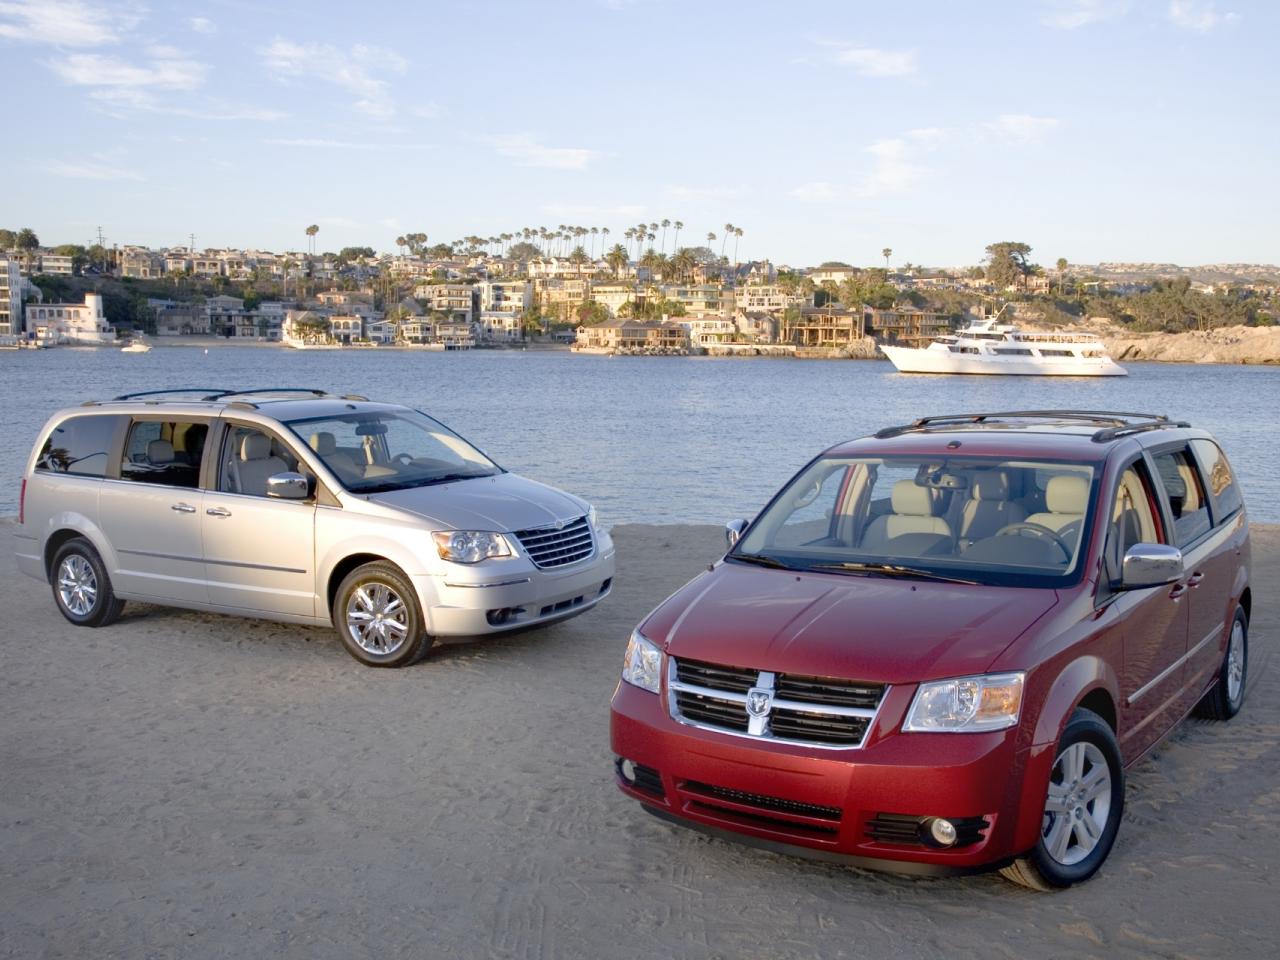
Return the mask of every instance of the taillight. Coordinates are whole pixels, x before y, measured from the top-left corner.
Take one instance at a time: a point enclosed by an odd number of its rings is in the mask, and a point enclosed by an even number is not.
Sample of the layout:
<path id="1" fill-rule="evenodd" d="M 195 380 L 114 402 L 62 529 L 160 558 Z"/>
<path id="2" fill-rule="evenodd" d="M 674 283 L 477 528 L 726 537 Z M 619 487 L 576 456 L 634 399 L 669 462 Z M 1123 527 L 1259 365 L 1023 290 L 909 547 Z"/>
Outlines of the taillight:
<path id="1" fill-rule="evenodd" d="M 18 524 L 24 524 L 24 519 L 25 494 L 27 483 L 25 477 L 21 482 L 20 490 Z"/>

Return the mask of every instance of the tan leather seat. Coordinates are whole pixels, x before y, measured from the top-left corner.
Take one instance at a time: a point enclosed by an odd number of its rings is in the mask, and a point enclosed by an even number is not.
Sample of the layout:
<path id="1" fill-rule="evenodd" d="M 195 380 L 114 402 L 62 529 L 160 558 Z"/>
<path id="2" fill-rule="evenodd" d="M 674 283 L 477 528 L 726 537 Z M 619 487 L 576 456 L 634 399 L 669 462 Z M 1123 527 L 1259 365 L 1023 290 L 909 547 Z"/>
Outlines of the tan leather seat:
<path id="1" fill-rule="evenodd" d="M 959 534 L 962 540 L 973 541 L 993 536 L 1002 528 L 1012 523 L 1024 521 L 1027 516 L 1026 509 L 1011 499 L 1009 476 L 1005 471 L 982 471 L 973 475 L 970 497 L 964 505 L 959 524 Z"/>
<path id="2" fill-rule="evenodd" d="M 330 432 L 322 431 L 313 433 L 309 439 L 309 445 L 313 451 L 323 459 L 326 464 L 338 474 L 340 478 L 352 479 L 363 476 L 363 470 L 348 454 L 338 451 L 335 436 Z"/>
<path id="3" fill-rule="evenodd" d="M 270 438 L 260 433 L 254 433 L 245 436 L 241 442 L 240 456 L 237 471 L 241 493 L 256 496 L 267 496 L 267 481 L 270 476 L 284 472 L 288 469 L 283 459 L 273 456 L 271 450 L 272 442 Z"/>
<path id="4" fill-rule="evenodd" d="M 172 463 L 175 459 L 173 446 L 171 442 L 163 439 L 159 439 L 148 442 L 146 457 L 149 464 L 154 465 L 164 465 Z"/>
<path id="5" fill-rule="evenodd" d="M 1045 490 L 1046 512 L 1034 513 L 1027 517 L 1025 522 L 1039 524 L 1060 533 L 1068 526 L 1082 520 L 1088 504 L 1090 484 L 1083 476 L 1069 474 L 1054 476 L 1049 480 Z"/>
<path id="6" fill-rule="evenodd" d="M 946 538 L 952 537 L 951 528 L 945 520 L 934 515 L 935 503 L 930 488 L 916 485 L 910 478 L 895 482 L 891 496 L 892 514 L 878 517 L 869 525 L 862 539 L 862 547 L 873 550 L 883 548 L 893 538 L 909 534 L 931 534 Z"/>

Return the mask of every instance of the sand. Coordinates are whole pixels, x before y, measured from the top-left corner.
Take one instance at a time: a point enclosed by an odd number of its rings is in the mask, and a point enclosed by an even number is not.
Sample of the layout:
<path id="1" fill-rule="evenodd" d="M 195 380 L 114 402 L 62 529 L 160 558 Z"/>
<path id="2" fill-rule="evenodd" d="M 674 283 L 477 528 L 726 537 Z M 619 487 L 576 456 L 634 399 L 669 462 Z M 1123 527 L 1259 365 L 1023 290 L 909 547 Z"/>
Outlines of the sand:
<path id="1" fill-rule="evenodd" d="M 17 574 L 12 559 L 12 521 L 0 523 L 0 860 L 0 957 L 444 958 L 1271 957 L 1280 934 L 1276 865 L 1280 860 L 1280 677 L 1264 668 L 1277 636 L 1280 528 L 1256 528 L 1252 684 L 1244 711 L 1228 725 L 1190 720 L 1130 774 L 1125 822 L 1109 862 L 1093 881 L 1061 894 L 1033 894 L 991 875 L 957 879 L 908 879 L 766 853 L 659 822 L 617 792 L 612 781 L 606 711 L 629 628 L 719 551 L 720 532 L 710 527 L 619 527 L 616 593 L 598 610 L 552 629 L 449 645 L 408 671 L 369 671 L 349 658 L 329 631 L 131 605 L 119 624 L 93 632 L 65 624 L 43 585 Z"/>

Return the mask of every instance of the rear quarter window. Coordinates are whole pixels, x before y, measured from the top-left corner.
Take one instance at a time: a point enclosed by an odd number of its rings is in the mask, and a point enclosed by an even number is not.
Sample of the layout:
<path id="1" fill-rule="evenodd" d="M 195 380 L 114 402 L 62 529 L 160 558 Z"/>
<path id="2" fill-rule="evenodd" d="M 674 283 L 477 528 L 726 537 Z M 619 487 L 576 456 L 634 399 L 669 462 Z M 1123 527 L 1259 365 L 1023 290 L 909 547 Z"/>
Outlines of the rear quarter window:
<path id="1" fill-rule="evenodd" d="M 1198 439 L 1191 442 L 1193 449 L 1199 462 L 1208 485 L 1208 492 L 1213 507 L 1214 523 L 1220 523 L 1243 507 L 1242 494 L 1231 467 L 1223 451 L 1213 441 Z"/>
<path id="2" fill-rule="evenodd" d="M 35 470 L 99 478 L 105 476 L 114 437 L 120 420 L 118 416 L 99 415 L 70 417 L 56 425 L 45 440 L 35 465 Z"/>

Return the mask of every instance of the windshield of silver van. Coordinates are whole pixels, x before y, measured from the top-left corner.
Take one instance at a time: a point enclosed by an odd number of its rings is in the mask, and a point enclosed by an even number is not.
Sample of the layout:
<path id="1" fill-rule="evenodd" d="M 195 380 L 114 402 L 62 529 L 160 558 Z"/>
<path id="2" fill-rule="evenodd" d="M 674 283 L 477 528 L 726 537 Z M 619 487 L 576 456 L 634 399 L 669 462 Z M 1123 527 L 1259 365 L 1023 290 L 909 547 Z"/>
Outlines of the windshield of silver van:
<path id="1" fill-rule="evenodd" d="M 434 419 L 412 410 L 364 410 L 347 414 L 291 420 L 285 424 L 317 454 L 348 490 L 359 493 L 383 492 L 494 475 L 504 471 L 477 449 Z"/>
<path id="2" fill-rule="evenodd" d="M 1094 468 L 1088 464 L 991 458 L 830 458 L 816 460 L 779 493 L 729 554 L 729 559 L 772 566 L 858 575 L 916 576 L 990 583 L 1031 584 L 1044 578 L 1060 583 L 1077 568 L 1094 485 Z"/>

